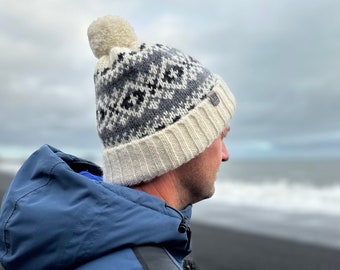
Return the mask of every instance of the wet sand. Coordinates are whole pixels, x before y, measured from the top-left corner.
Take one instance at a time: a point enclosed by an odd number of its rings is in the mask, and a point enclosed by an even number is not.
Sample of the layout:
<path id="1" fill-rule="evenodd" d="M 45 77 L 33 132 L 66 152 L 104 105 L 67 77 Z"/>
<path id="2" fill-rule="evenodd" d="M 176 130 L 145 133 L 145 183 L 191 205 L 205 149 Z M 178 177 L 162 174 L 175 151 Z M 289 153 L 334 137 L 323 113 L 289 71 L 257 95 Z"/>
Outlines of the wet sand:
<path id="1" fill-rule="evenodd" d="M 315 245 L 292 241 L 273 237 L 254 234 L 218 226 L 206 225 L 202 223 L 192 223 L 193 239 L 193 251 L 192 256 L 195 261 L 201 270 L 274 270 L 332 270 L 340 269 L 340 249 L 323 247 Z"/>

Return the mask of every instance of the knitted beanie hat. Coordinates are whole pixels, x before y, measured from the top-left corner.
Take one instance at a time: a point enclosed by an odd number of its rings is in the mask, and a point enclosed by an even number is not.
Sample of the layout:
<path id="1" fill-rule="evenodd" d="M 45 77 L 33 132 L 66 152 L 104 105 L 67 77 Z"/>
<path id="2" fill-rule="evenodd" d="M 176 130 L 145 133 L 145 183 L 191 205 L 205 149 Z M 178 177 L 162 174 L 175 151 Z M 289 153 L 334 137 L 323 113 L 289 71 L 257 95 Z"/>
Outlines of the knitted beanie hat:
<path id="1" fill-rule="evenodd" d="M 174 169 L 194 158 L 206 149 L 219 135 L 224 129 L 233 115 L 235 107 L 234 97 L 222 79 L 212 73 L 191 57 L 184 54 L 178 50 L 161 44 L 139 43 L 132 27 L 123 19 L 119 17 L 107 16 L 98 19 L 91 24 L 88 29 L 88 37 L 91 48 L 94 54 L 99 60 L 95 70 L 94 77 L 96 100 L 97 130 L 104 146 L 103 155 L 103 177 L 105 182 L 130 186 L 145 182 Z"/>

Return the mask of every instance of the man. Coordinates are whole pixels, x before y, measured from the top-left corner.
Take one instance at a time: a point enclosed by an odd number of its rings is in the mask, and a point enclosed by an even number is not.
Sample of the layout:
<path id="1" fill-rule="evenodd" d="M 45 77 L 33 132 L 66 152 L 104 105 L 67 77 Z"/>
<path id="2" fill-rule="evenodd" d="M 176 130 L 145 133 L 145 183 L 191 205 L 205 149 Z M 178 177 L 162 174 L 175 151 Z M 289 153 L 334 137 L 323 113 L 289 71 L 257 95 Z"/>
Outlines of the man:
<path id="1" fill-rule="evenodd" d="M 191 235 L 189 223 L 192 204 L 212 196 L 214 192 L 214 184 L 220 163 L 229 159 L 223 139 L 229 131 L 229 122 L 234 112 L 235 104 L 234 97 L 220 77 L 213 74 L 192 58 L 175 49 L 159 44 L 152 45 L 139 42 L 131 26 L 124 20 L 118 17 L 107 16 L 94 21 L 88 29 L 89 43 L 98 62 L 94 75 L 98 132 L 104 146 L 103 155 L 103 170 L 91 162 L 64 153 L 48 145 L 43 146 L 26 161 L 14 179 L 3 201 L 0 219 L 1 236 L 0 251 L 0 260 L 5 269 L 183 269 L 183 260 L 191 251 Z"/>

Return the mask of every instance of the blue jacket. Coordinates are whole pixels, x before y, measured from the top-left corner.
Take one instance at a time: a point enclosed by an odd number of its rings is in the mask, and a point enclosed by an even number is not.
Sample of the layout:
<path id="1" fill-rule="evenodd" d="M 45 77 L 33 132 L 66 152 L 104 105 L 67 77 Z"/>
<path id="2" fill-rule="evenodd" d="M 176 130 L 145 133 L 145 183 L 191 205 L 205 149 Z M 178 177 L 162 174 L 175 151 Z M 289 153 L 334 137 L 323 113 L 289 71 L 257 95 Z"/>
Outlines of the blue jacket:
<path id="1" fill-rule="evenodd" d="M 47 145 L 42 147 L 27 160 L 17 174 L 3 199 L 0 215 L 0 261 L 6 269 L 30 269 L 143 269 L 131 248 L 135 246 L 146 245 L 160 245 L 166 248 L 178 265 L 182 265 L 184 257 L 190 253 L 189 227 L 186 223 L 185 229 L 180 232 L 179 226 L 189 221 L 191 213 L 191 205 L 180 212 L 173 209 L 157 198 L 136 190 L 121 186 L 108 184 L 101 181 L 100 177 L 89 177 L 78 172 L 85 171 L 95 175 L 100 175 L 101 171 L 95 164 L 64 153 Z"/>

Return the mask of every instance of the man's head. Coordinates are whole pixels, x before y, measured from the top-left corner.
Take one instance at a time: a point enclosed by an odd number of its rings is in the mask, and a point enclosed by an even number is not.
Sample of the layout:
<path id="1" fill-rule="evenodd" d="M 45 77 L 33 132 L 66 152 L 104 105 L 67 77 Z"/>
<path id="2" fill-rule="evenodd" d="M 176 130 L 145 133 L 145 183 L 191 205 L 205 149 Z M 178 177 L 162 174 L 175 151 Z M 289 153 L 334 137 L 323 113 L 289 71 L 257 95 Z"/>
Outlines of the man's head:
<path id="1" fill-rule="evenodd" d="M 214 143 L 227 126 L 234 112 L 235 106 L 234 97 L 220 77 L 213 74 L 197 61 L 177 50 L 160 44 L 152 45 L 139 42 L 131 26 L 121 18 L 108 16 L 99 19 L 91 24 L 88 30 L 89 42 L 95 56 L 99 59 L 94 75 L 96 92 L 98 132 L 104 146 L 103 157 L 104 181 L 124 185 L 131 186 L 152 180 L 158 176 L 180 167 L 198 156 Z"/>

